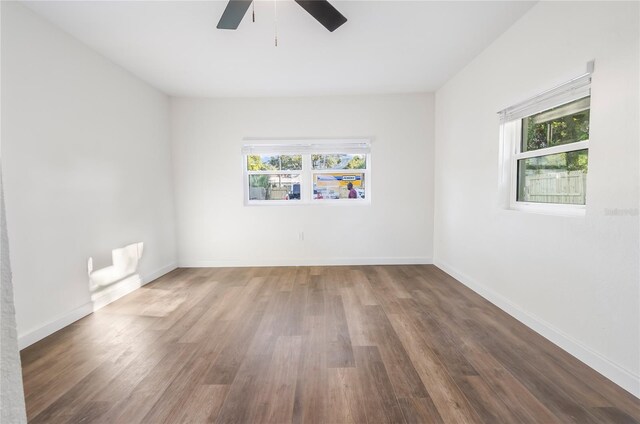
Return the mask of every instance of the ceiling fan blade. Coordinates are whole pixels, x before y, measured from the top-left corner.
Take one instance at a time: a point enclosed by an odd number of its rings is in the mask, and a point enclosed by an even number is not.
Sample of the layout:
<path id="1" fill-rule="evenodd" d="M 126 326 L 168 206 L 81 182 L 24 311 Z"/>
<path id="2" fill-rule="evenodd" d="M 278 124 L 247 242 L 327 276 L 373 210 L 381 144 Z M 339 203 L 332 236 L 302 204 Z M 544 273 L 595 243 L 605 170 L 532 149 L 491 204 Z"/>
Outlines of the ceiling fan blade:
<path id="1" fill-rule="evenodd" d="M 348 20 L 326 0 L 294 0 L 327 29 L 332 32 Z"/>
<path id="2" fill-rule="evenodd" d="M 252 0 L 229 0 L 227 5 L 217 26 L 218 29 L 230 29 L 234 30 L 237 29 L 245 14 L 252 2 Z"/>

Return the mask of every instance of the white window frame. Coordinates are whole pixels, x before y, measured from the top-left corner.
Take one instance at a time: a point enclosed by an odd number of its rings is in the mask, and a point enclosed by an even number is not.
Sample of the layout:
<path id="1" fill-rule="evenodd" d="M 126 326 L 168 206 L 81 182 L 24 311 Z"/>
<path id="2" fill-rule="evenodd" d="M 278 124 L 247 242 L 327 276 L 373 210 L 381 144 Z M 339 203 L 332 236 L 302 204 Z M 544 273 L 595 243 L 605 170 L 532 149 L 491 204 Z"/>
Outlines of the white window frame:
<path id="1" fill-rule="evenodd" d="M 518 211 L 555 215 L 582 216 L 586 215 L 586 205 L 551 203 L 528 202 L 518 200 L 518 161 L 525 159 L 580 150 L 589 149 L 589 140 L 582 141 L 522 152 L 522 123 L 523 119 L 549 109 L 564 105 L 591 95 L 591 75 L 593 71 L 593 61 L 587 65 L 587 73 L 553 89 L 499 112 L 501 122 L 500 127 L 500 163 L 501 169 L 499 185 L 505 208 Z"/>
<path id="2" fill-rule="evenodd" d="M 371 144 L 369 139 L 269 139 L 245 139 L 248 143 L 243 145 L 242 156 L 244 206 L 280 206 L 311 205 L 371 205 L 372 190 L 371 177 Z M 311 154 L 335 154 L 357 154 L 364 155 L 366 160 L 366 169 L 343 170 L 347 173 L 363 173 L 366 184 L 365 198 L 349 199 L 314 199 L 313 192 L 313 174 L 329 174 L 338 172 L 342 170 L 312 170 Z M 284 174 L 289 175 L 300 174 L 301 194 L 300 200 L 249 200 L 249 176 L 259 174 Z M 247 157 L 254 154 L 285 155 L 302 155 L 302 170 L 251 171 L 247 170 Z"/>

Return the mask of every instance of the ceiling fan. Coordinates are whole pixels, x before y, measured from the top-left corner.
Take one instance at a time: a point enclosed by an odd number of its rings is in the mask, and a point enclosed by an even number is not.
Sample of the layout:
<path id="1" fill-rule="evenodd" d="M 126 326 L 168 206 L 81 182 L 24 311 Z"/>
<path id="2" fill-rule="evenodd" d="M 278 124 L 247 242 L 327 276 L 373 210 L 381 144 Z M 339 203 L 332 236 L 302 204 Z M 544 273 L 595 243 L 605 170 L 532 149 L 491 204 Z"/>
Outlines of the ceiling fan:
<path id="1" fill-rule="evenodd" d="M 329 31 L 332 32 L 348 20 L 326 0 L 294 0 L 296 2 Z M 229 29 L 233 30 L 237 29 L 239 25 L 251 4 L 255 0 L 229 0 L 227 5 L 217 26 L 218 29 Z"/>

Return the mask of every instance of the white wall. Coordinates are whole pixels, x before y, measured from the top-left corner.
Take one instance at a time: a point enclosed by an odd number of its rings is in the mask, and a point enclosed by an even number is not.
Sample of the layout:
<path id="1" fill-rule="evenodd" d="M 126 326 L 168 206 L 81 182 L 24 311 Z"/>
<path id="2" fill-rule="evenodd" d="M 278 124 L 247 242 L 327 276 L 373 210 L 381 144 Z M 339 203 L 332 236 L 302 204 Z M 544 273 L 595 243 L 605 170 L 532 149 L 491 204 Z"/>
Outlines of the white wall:
<path id="1" fill-rule="evenodd" d="M 22 424 L 27 422 L 26 416 L 21 367 L 21 360 L 18 348 L 13 290 L 5 215 L 4 192 L 2 178 L 0 169 L 0 376 L 1 380 L 0 389 L 0 422 Z"/>
<path id="2" fill-rule="evenodd" d="M 179 262 L 180 266 L 329 264 L 430 262 L 432 257 L 433 163 L 433 96 L 425 94 L 408 95 L 261 99 L 172 99 L 172 135 L 178 230 Z M 244 137 L 322 137 L 372 137 L 372 202 L 370 206 L 340 205 L 245 207 L 243 203 L 243 189 L 241 148 Z M 304 241 L 298 241 L 299 232 L 304 232 Z"/>
<path id="3" fill-rule="evenodd" d="M 639 57 L 638 2 L 540 2 L 462 71 L 436 93 L 435 263 L 636 395 L 640 397 L 639 288 L 639 95 Z M 586 61 L 597 61 L 592 85 L 591 129 L 586 217 L 545 216 L 501 209 L 498 194 L 498 111 L 585 72 Z M 614 208 L 624 215 L 611 215 Z"/>
<path id="4" fill-rule="evenodd" d="M 96 268 L 109 265 L 111 249 L 142 240 L 146 244 L 140 272 L 147 280 L 174 268 L 176 260 L 175 235 L 169 140 L 169 98 L 135 78 L 18 3 L 2 1 L 2 145 L 6 201 L 16 302 L 18 333 L 23 347 L 91 311 L 87 271 L 87 257 L 94 256 Z"/>

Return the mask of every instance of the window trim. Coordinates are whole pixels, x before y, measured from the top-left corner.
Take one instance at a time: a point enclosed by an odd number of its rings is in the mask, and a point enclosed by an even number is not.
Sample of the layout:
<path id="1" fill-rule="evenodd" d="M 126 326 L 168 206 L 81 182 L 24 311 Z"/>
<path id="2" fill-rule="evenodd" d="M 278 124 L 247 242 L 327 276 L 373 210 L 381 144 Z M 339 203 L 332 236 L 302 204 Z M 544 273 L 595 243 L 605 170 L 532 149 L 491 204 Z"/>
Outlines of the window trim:
<path id="1" fill-rule="evenodd" d="M 372 190 L 371 179 L 371 146 L 370 139 L 280 139 L 243 139 L 252 143 L 243 145 L 241 157 L 243 173 L 243 202 L 245 206 L 262 206 L 329 205 L 333 206 L 340 205 L 371 205 Z M 333 173 L 343 171 L 339 169 L 335 170 L 326 169 L 318 170 L 312 169 L 311 155 L 324 153 L 347 154 L 357 154 L 364 155 L 366 159 L 366 169 L 343 170 L 347 173 L 363 173 L 366 183 L 366 197 L 354 199 L 314 199 L 313 192 L 313 175 L 321 173 Z M 249 200 L 249 175 L 272 174 L 300 175 L 301 193 L 300 200 Z M 259 154 L 282 155 L 302 155 L 302 170 L 282 170 L 248 171 L 247 166 L 247 156 Z"/>
<path id="2" fill-rule="evenodd" d="M 553 215 L 582 216 L 586 214 L 586 205 L 554 203 L 529 202 L 517 200 L 518 186 L 518 161 L 534 157 L 538 157 L 567 152 L 589 149 L 589 140 L 585 140 L 571 143 L 523 152 L 521 152 L 522 135 L 522 118 L 516 120 L 503 123 L 503 132 L 506 128 L 510 134 L 505 137 L 505 143 L 509 145 L 509 154 L 507 155 L 508 165 L 509 196 L 508 208 L 512 210 Z M 559 106 L 566 103 L 562 103 L 557 106 Z"/>
<path id="3" fill-rule="evenodd" d="M 589 149 L 590 140 L 586 140 L 522 152 L 522 120 L 526 117 L 591 96 L 591 86 L 594 61 L 587 63 L 587 72 L 582 75 L 543 93 L 498 112 L 500 119 L 500 156 L 499 191 L 501 195 L 503 208 L 510 210 L 561 216 L 585 216 L 589 193 L 586 192 L 585 205 L 554 203 L 530 202 L 517 200 L 518 190 L 518 161 L 525 159 L 575 151 Z"/>
<path id="4" fill-rule="evenodd" d="M 550 155 L 580 150 L 589 149 L 589 139 L 585 140 L 544 148 L 523 152 L 516 151 L 514 158 L 516 161 L 530 158 Z"/>

